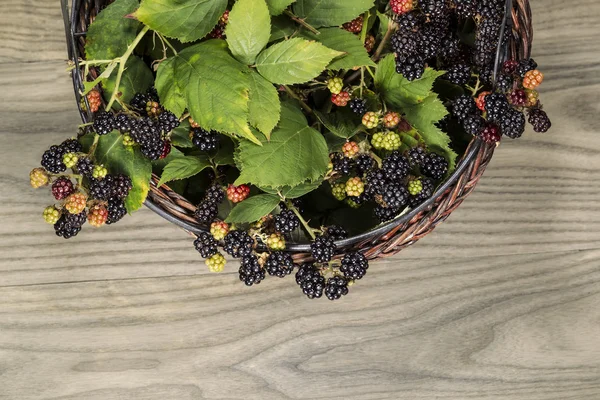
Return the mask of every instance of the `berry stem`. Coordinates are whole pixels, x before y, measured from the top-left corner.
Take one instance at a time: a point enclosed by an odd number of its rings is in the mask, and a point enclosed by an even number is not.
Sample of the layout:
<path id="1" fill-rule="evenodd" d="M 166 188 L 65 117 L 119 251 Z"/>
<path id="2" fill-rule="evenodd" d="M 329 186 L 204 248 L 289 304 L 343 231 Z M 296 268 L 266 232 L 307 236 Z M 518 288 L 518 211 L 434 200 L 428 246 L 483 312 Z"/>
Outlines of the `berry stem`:
<path id="1" fill-rule="evenodd" d="M 480 80 L 478 76 L 477 79 L 475 88 L 473 88 L 472 93 L 473 98 L 476 95 L 480 88 Z"/>
<path id="2" fill-rule="evenodd" d="M 382 164 L 382 159 L 377 155 L 373 152 L 371 150 L 370 155 L 377 163 L 379 168 L 381 168 Z"/>
<path id="3" fill-rule="evenodd" d="M 320 33 L 319 31 L 294 14 L 288 10 L 284 10 L 284 14 L 291 18 L 291 19 L 305 28 L 316 35 L 319 35 Z"/>
<path id="4" fill-rule="evenodd" d="M 291 89 L 286 85 L 282 85 L 288 95 L 295 99 L 299 102 L 303 109 L 312 114 L 314 113 L 312 109 Z"/>
<path id="5" fill-rule="evenodd" d="M 312 239 L 314 240 L 316 237 L 314 232 L 315 230 L 309 226 L 308 222 L 302 217 L 299 211 L 293 204 L 291 201 L 287 201 L 286 204 L 287 207 L 294 212 L 294 213 L 298 218 L 305 229 Z"/>
<path id="6" fill-rule="evenodd" d="M 175 49 L 168 39 L 161 34 L 157 32 L 159 39 L 169 47 L 173 52 L 176 57 L 178 54 L 177 50 Z"/>
<path id="7" fill-rule="evenodd" d="M 125 68 L 128 59 L 133 52 L 135 48 L 139 43 L 144 36 L 150 29 L 148 26 L 144 26 L 144 27 L 137 36 L 134 40 L 128 47 L 126 51 L 119 59 L 119 67 L 115 83 L 115 87 L 106 108 L 107 112 L 111 109 L 113 104 L 117 98 L 119 91 L 121 81 Z"/>
<path id="8" fill-rule="evenodd" d="M 378 61 L 387 43 L 390 39 L 392 35 L 397 28 L 397 24 L 392 20 L 390 18 L 386 32 L 379 45 L 375 52 L 371 58 L 374 62 Z"/>

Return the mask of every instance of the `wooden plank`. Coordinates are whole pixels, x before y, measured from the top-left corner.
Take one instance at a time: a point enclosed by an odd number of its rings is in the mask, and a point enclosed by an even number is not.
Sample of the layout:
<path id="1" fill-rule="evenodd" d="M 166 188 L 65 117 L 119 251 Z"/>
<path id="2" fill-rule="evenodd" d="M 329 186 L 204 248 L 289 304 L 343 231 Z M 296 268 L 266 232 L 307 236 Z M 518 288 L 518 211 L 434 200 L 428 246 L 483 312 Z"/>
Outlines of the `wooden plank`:
<path id="1" fill-rule="evenodd" d="M 6 399 L 104 399 L 346 399 L 484 399 L 504 400 L 595 399 L 600 397 L 600 326 L 600 287 L 599 250 L 554 253 L 446 259 L 443 266 L 437 259 L 382 262 L 352 288 L 353 294 L 336 303 L 302 298 L 293 279 L 269 279 L 251 289 L 235 283 L 231 274 L 45 285 L 0 288 L 0 386 Z"/>

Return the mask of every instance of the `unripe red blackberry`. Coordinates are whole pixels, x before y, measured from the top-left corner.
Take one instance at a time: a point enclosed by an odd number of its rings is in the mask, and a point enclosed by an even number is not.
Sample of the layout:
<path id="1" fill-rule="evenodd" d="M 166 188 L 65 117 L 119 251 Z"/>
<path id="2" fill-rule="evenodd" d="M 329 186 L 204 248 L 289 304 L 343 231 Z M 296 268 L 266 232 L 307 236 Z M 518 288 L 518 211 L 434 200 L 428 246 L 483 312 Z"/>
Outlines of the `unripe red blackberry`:
<path id="1" fill-rule="evenodd" d="M 383 124 L 386 128 L 391 129 L 395 128 L 399 124 L 400 120 L 400 115 L 396 112 L 392 112 L 390 111 L 385 114 L 383 118 Z"/>
<path id="2" fill-rule="evenodd" d="M 246 199 L 250 192 L 250 187 L 244 184 L 237 186 L 230 184 L 227 189 L 227 197 L 230 201 L 234 203 L 238 203 Z"/>
<path id="3" fill-rule="evenodd" d="M 100 204 L 97 204 L 90 207 L 88 214 L 88 221 L 90 225 L 97 227 L 101 227 L 106 223 L 108 216 L 108 211 L 104 205 Z"/>
<path id="4" fill-rule="evenodd" d="M 350 100 L 350 95 L 347 91 L 342 91 L 338 94 L 332 94 L 331 99 L 332 103 L 339 107 L 345 107 L 348 103 Z"/>
<path id="5" fill-rule="evenodd" d="M 65 177 L 59 177 L 52 185 L 52 193 L 56 200 L 63 200 L 74 192 L 74 187 L 72 183 L 69 178 Z"/>
<path id="6" fill-rule="evenodd" d="M 342 25 L 343 29 L 344 29 L 352 33 L 359 33 L 362 31 L 363 25 L 364 20 L 362 15 L 360 15 L 360 16 L 349 22 L 345 23 Z"/>
<path id="7" fill-rule="evenodd" d="M 510 75 L 514 74 L 519 64 L 517 60 L 509 59 L 511 60 L 506 60 L 503 64 L 502 72 L 508 75 Z"/>
<path id="8" fill-rule="evenodd" d="M 95 114 L 100 108 L 102 104 L 102 98 L 100 92 L 96 90 L 91 90 L 87 95 L 87 97 L 88 103 L 90 107 L 90 111 Z"/>
<path id="9" fill-rule="evenodd" d="M 533 90 L 537 88 L 543 81 L 544 76 L 543 75 L 539 70 L 533 70 L 526 73 L 522 83 L 523 87 L 527 89 Z"/>
<path id="10" fill-rule="evenodd" d="M 500 130 L 496 125 L 492 123 L 488 123 L 481 132 L 480 135 L 481 139 L 487 143 L 493 144 L 499 142 L 501 139 L 501 134 Z"/>
<path id="11" fill-rule="evenodd" d="M 414 8 L 414 5 L 415 1 L 413 0 L 390 0 L 390 6 L 393 12 L 396 14 L 400 15 L 406 13 L 410 11 Z"/>
<path id="12" fill-rule="evenodd" d="M 510 103 L 516 106 L 524 106 L 528 103 L 528 98 L 527 94 L 524 90 L 520 89 L 515 89 L 510 93 L 509 98 Z"/>
<path id="13" fill-rule="evenodd" d="M 356 142 L 350 141 L 345 143 L 342 147 L 342 152 L 344 156 L 349 158 L 353 158 L 358 154 L 360 150 L 358 145 Z"/>
<path id="14" fill-rule="evenodd" d="M 484 111 L 485 111 L 485 99 L 487 95 L 491 94 L 491 92 L 487 91 L 482 91 L 478 96 L 476 100 L 476 105 L 479 110 Z"/>
<path id="15" fill-rule="evenodd" d="M 48 185 L 49 181 L 49 176 L 45 169 L 43 168 L 34 168 L 30 173 L 30 183 L 33 188 L 37 188 Z"/>
<path id="16" fill-rule="evenodd" d="M 84 211 L 86 207 L 87 203 L 87 196 L 82 193 L 75 193 L 68 196 L 65 202 L 64 207 L 70 214 L 78 214 Z"/>
<path id="17" fill-rule="evenodd" d="M 375 37 L 373 35 L 369 34 L 368 34 L 366 38 L 365 37 L 364 47 L 368 53 L 371 53 L 374 49 L 376 41 Z"/>
<path id="18" fill-rule="evenodd" d="M 160 114 L 162 110 L 160 104 L 156 101 L 151 101 L 153 100 L 146 102 L 146 112 L 148 116 L 152 117 L 156 117 Z"/>
<path id="19" fill-rule="evenodd" d="M 210 231 L 211 235 L 216 239 L 214 240 L 223 240 L 225 236 L 229 233 L 229 225 L 223 221 L 217 221 L 212 223 L 210 227 Z"/>

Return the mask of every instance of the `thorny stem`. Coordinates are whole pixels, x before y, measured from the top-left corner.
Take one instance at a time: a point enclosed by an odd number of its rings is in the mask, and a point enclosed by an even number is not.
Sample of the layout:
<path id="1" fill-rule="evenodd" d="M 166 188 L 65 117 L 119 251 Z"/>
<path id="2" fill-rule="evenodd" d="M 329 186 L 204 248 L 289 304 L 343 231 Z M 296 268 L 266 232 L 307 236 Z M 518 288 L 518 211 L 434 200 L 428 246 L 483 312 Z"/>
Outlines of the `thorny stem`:
<path id="1" fill-rule="evenodd" d="M 282 85 L 285 90 L 290 96 L 298 101 L 302 107 L 304 109 L 312 114 L 314 113 L 312 109 L 291 89 L 286 85 Z"/>
<path id="2" fill-rule="evenodd" d="M 381 41 L 372 58 L 373 61 L 377 61 L 380 57 L 385 47 L 391 36 L 396 29 L 397 28 L 397 24 L 391 20 L 390 20 L 385 34 Z"/>
<path id="3" fill-rule="evenodd" d="M 293 20 L 316 35 L 319 35 L 320 33 L 319 31 L 294 14 L 288 10 L 285 10 L 284 13 L 285 14 Z"/>
<path id="4" fill-rule="evenodd" d="M 148 26 L 144 26 L 144 27 L 137 36 L 134 40 L 128 47 L 126 51 L 119 59 L 119 69 L 117 75 L 114 89 L 110 99 L 106 107 L 106 111 L 110 110 L 118 95 L 121 81 L 124 70 L 129 57 L 133 52 L 133 51 L 147 32 L 148 32 L 149 28 Z"/>
<path id="5" fill-rule="evenodd" d="M 316 237 L 314 231 L 314 229 L 309 226 L 307 222 L 301 215 L 297 208 L 293 205 L 291 201 L 287 201 L 286 204 L 288 208 L 289 209 L 293 211 L 295 215 L 296 215 L 307 232 L 311 237 L 314 240 Z"/>

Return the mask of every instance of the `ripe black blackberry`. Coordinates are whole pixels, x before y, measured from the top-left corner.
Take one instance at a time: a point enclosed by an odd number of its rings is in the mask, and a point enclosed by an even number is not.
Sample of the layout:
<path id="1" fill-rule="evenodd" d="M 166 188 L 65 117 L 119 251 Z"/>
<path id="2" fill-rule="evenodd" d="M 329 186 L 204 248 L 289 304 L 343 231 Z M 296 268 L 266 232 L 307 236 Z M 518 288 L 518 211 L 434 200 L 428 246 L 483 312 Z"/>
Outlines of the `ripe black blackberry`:
<path id="1" fill-rule="evenodd" d="M 479 75 L 480 82 L 484 83 L 484 84 L 492 86 L 494 85 L 493 74 L 493 69 L 490 63 L 489 65 L 480 66 L 476 68 L 476 71 Z"/>
<path id="2" fill-rule="evenodd" d="M 385 172 L 381 168 L 376 168 L 367 173 L 365 180 L 365 189 L 364 193 L 371 197 L 377 194 L 380 194 L 387 181 Z"/>
<path id="3" fill-rule="evenodd" d="M 472 18 L 475 14 L 477 2 L 476 0 L 453 0 L 455 7 L 456 12 L 459 17 L 466 19 Z"/>
<path id="4" fill-rule="evenodd" d="M 85 210 L 80 213 L 76 214 L 66 213 L 64 214 L 65 220 L 65 222 L 73 226 L 80 227 L 84 225 L 87 220 L 87 213 Z"/>
<path id="5" fill-rule="evenodd" d="M 342 227 L 337 225 L 331 225 L 327 227 L 326 226 L 325 230 L 326 235 L 333 239 L 334 241 L 346 239 L 348 235 L 347 231 Z"/>
<path id="6" fill-rule="evenodd" d="M 521 137 L 525 130 L 525 117 L 523 113 L 514 109 L 510 108 L 506 114 L 504 114 L 502 118 L 499 122 L 501 131 L 503 135 L 515 139 Z"/>
<path id="7" fill-rule="evenodd" d="M 265 271 L 261 266 L 256 255 L 250 254 L 243 257 L 240 264 L 239 273 L 239 277 L 241 281 L 245 283 L 245 285 L 250 286 L 254 284 L 259 284 L 265 277 Z"/>
<path id="8" fill-rule="evenodd" d="M 158 124 L 161 130 L 166 133 L 170 132 L 179 126 L 180 123 L 178 118 L 172 113 L 168 111 L 163 111 L 158 117 Z"/>
<path id="9" fill-rule="evenodd" d="M 502 120 L 504 115 L 508 113 L 511 108 L 505 95 L 497 93 L 493 93 L 485 96 L 485 109 L 487 113 L 487 119 L 494 122 Z"/>
<path id="10" fill-rule="evenodd" d="M 158 160 L 162 154 L 165 147 L 165 142 L 162 138 L 160 128 L 157 123 L 147 116 L 136 120 L 132 125 L 130 135 L 133 140 L 140 145 L 141 152 L 148 158 L 152 160 Z"/>
<path id="11" fill-rule="evenodd" d="M 439 180 L 445 176 L 448 171 L 448 161 L 442 156 L 432 152 L 429 154 L 421 168 L 421 172 L 426 176 L 431 178 L 435 180 Z"/>
<path id="12" fill-rule="evenodd" d="M 66 153 L 70 152 L 73 153 L 77 153 L 82 151 L 83 147 L 76 139 L 67 139 L 61 143 L 60 146 L 64 151 Z"/>
<path id="13" fill-rule="evenodd" d="M 457 64 L 449 67 L 446 73 L 443 77 L 447 80 L 455 84 L 459 85 L 463 85 L 467 84 L 471 77 L 471 67 L 466 64 Z"/>
<path id="14" fill-rule="evenodd" d="M 471 135 L 476 136 L 481 132 L 485 125 L 485 120 L 478 114 L 469 115 L 469 116 L 463 120 L 463 127 L 465 130 L 465 132 Z"/>
<path id="15" fill-rule="evenodd" d="M 527 72 L 537 69 L 538 65 L 534 60 L 535 59 L 529 58 L 531 59 L 524 59 L 520 60 L 516 68 L 515 73 L 519 77 L 523 78 Z"/>
<path id="16" fill-rule="evenodd" d="M 479 0 L 476 11 L 480 16 L 484 18 L 498 20 L 504 15 L 505 0 Z"/>
<path id="17" fill-rule="evenodd" d="M 370 155 L 366 154 L 361 154 L 356 158 L 355 162 L 356 168 L 358 175 L 363 176 L 369 171 L 373 169 L 375 166 L 375 161 Z"/>
<path id="18" fill-rule="evenodd" d="M 146 94 L 147 98 L 149 101 L 160 102 L 157 90 L 154 86 L 152 86 L 147 90 Z"/>
<path id="19" fill-rule="evenodd" d="M 452 115 L 456 118 L 461 122 L 465 120 L 469 116 L 478 114 L 478 110 L 474 99 L 470 95 L 463 94 L 458 97 L 452 102 L 451 107 Z"/>
<path id="20" fill-rule="evenodd" d="M 79 157 L 76 167 L 79 174 L 88 177 L 88 178 L 92 176 L 92 172 L 94 167 L 93 163 L 89 157 Z"/>
<path id="21" fill-rule="evenodd" d="M 408 200 L 410 195 L 406 187 L 399 183 L 393 183 L 385 186 L 381 194 L 381 198 L 384 204 L 384 207 L 399 210 L 403 208 L 408 204 Z"/>
<path id="22" fill-rule="evenodd" d="M 380 205 L 377 205 L 374 209 L 374 214 L 375 216 L 381 223 L 386 222 L 393 219 L 398 215 L 399 211 L 400 210 L 389 208 L 387 208 Z"/>
<path id="23" fill-rule="evenodd" d="M 354 160 L 348 157 L 344 157 L 342 153 L 334 153 L 331 160 L 333 164 L 333 170 L 347 176 L 351 172 L 354 165 Z"/>
<path id="24" fill-rule="evenodd" d="M 128 115 L 124 114 L 118 114 L 114 119 L 114 128 L 120 131 L 120 133 L 124 134 L 130 132 L 132 125 L 132 120 Z"/>
<path id="25" fill-rule="evenodd" d="M 497 75 L 495 85 L 496 83 L 496 88 L 500 91 L 505 93 L 511 91 L 513 87 L 513 83 L 514 81 L 512 76 L 505 74 L 501 73 Z"/>
<path id="26" fill-rule="evenodd" d="M 42 156 L 41 165 L 48 171 L 55 174 L 63 172 L 66 170 L 66 165 L 62 162 L 63 157 L 66 152 L 63 148 L 59 146 L 54 145 L 44 152 Z"/>
<path id="27" fill-rule="evenodd" d="M 230 255 L 235 258 L 244 257 L 250 255 L 254 244 L 254 240 L 244 231 L 234 230 L 225 235 L 223 249 Z"/>
<path id="28" fill-rule="evenodd" d="M 167 142 L 158 136 L 152 136 L 145 138 L 147 139 L 140 144 L 140 150 L 144 156 L 151 160 L 157 160 L 161 158 L 165 149 Z"/>
<path id="29" fill-rule="evenodd" d="M 81 230 L 81 224 L 75 223 L 78 222 L 68 218 L 67 215 L 72 215 L 67 213 L 62 215 L 59 219 L 54 225 L 55 232 L 57 236 L 67 239 L 71 238 L 77 235 Z"/>
<path id="30" fill-rule="evenodd" d="M 217 243 L 211 234 L 207 232 L 201 232 L 198 236 L 194 242 L 194 246 L 196 250 L 200 253 L 201 257 L 205 259 L 217 254 L 218 250 Z"/>
<path id="31" fill-rule="evenodd" d="M 347 279 L 352 280 L 358 280 L 362 278 L 366 273 L 369 266 L 367 258 L 361 253 L 357 252 L 352 252 L 344 255 L 341 261 L 340 272 L 342 272 Z"/>
<path id="32" fill-rule="evenodd" d="M 108 200 L 107 207 L 108 215 L 107 219 L 106 224 L 113 224 L 121 220 L 127 213 L 127 211 L 123 200 L 115 198 L 111 198 Z"/>
<path id="33" fill-rule="evenodd" d="M 480 66 L 490 65 L 495 58 L 500 33 L 501 23 L 493 19 L 485 19 L 478 25 L 475 40 L 475 63 Z"/>
<path id="34" fill-rule="evenodd" d="M 265 262 L 264 266 L 267 272 L 272 276 L 276 276 L 282 278 L 292 273 L 294 268 L 293 260 L 290 254 L 282 251 L 277 251 L 270 254 L 267 258 Z"/>
<path id="35" fill-rule="evenodd" d="M 216 149 L 218 144 L 218 134 L 214 131 L 208 131 L 201 128 L 192 128 L 192 143 L 202 151 L 210 151 Z"/>
<path id="36" fill-rule="evenodd" d="M 435 57 L 439 54 L 441 50 L 442 40 L 445 34 L 445 29 L 446 28 L 434 23 L 428 23 L 421 32 L 418 49 L 419 47 L 418 54 L 425 59 Z"/>
<path id="37" fill-rule="evenodd" d="M 298 270 L 295 275 L 296 281 L 306 296 L 311 299 L 315 298 L 319 298 L 322 296 L 325 285 L 325 279 L 314 265 L 310 264 L 303 264 Z"/>
<path id="38" fill-rule="evenodd" d="M 129 192 L 132 188 L 132 182 L 130 177 L 121 173 L 116 175 L 107 175 L 104 180 L 109 180 L 111 187 L 110 197 L 112 197 L 123 200 L 128 196 Z"/>
<path id="39" fill-rule="evenodd" d="M 425 67 L 425 63 L 422 57 L 418 55 L 413 55 L 404 59 L 398 58 L 396 60 L 396 72 L 403 75 L 408 81 L 413 81 L 422 77 Z"/>
<path id="40" fill-rule="evenodd" d="M 113 187 L 112 175 L 108 174 L 102 179 L 90 179 L 89 191 L 89 195 L 91 199 L 106 201 L 111 197 Z"/>
<path id="41" fill-rule="evenodd" d="M 398 58 L 404 59 L 414 54 L 417 54 L 419 50 L 419 44 L 421 35 L 416 32 L 399 30 L 392 35 L 391 40 L 391 46 L 393 51 Z"/>
<path id="42" fill-rule="evenodd" d="M 425 179 L 421 179 L 422 188 L 421 192 L 416 195 L 411 195 L 409 199 L 409 203 L 412 208 L 416 207 L 431 197 L 433 194 L 435 187 L 433 180 L 427 178 L 423 178 Z"/>
<path id="43" fill-rule="evenodd" d="M 106 111 L 102 111 L 96 115 L 95 119 L 93 123 L 93 128 L 95 132 L 99 135 L 105 135 L 111 132 L 115 128 L 115 124 L 114 115 L 110 112 Z"/>
<path id="44" fill-rule="evenodd" d="M 386 178 L 391 182 L 399 182 L 408 176 L 410 169 L 410 165 L 408 159 L 402 155 L 399 151 L 393 151 L 390 155 L 385 158 L 382 163 L 382 169 L 384 173 Z"/>
<path id="45" fill-rule="evenodd" d="M 551 127 L 551 122 L 546 112 L 541 109 L 537 108 L 529 110 L 528 122 L 533 126 L 533 131 L 540 133 L 544 133 L 548 131 Z"/>
<path id="46" fill-rule="evenodd" d="M 423 13 L 435 19 L 443 17 L 448 10 L 447 4 L 445 0 L 418 0 L 419 6 Z"/>
<path id="47" fill-rule="evenodd" d="M 407 13 L 402 14 L 397 17 L 398 31 L 418 31 L 422 26 L 425 21 L 425 18 L 423 14 L 414 10 Z"/>
<path id="48" fill-rule="evenodd" d="M 335 276 L 328 279 L 326 283 L 324 291 L 326 296 L 329 300 L 335 300 L 339 299 L 343 296 L 348 294 L 348 282 L 344 277 L 340 276 Z"/>
<path id="49" fill-rule="evenodd" d="M 217 183 L 215 183 L 208 188 L 205 193 L 205 200 L 216 203 L 218 204 L 222 202 L 225 196 L 225 193 L 222 187 Z"/>
<path id="50" fill-rule="evenodd" d="M 332 238 L 327 235 L 321 235 L 316 237 L 310 245 L 311 249 L 311 254 L 315 261 L 321 263 L 325 263 L 330 261 L 335 253 L 336 246 Z"/>
<path id="51" fill-rule="evenodd" d="M 354 98 L 349 101 L 349 106 L 352 111 L 356 114 L 361 115 L 365 114 L 368 111 L 366 101 L 365 99 L 358 98 Z"/>
<path id="52" fill-rule="evenodd" d="M 427 156 L 427 153 L 425 149 L 421 147 L 415 147 L 407 151 L 407 158 L 409 162 L 409 164 L 413 167 L 421 166 Z"/>
<path id="53" fill-rule="evenodd" d="M 130 102 L 130 107 L 140 114 L 142 115 L 146 115 L 146 105 L 149 100 L 148 96 L 146 94 L 140 93 L 136 93 Z"/>
<path id="54" fill-rule="evenodd" d="M 194 218 L 204 225 L 209 225 L 216 218 L 218 214 L 218 204 L 211 201 L 201 201 L 198 205 L 194 213 Z"/>

